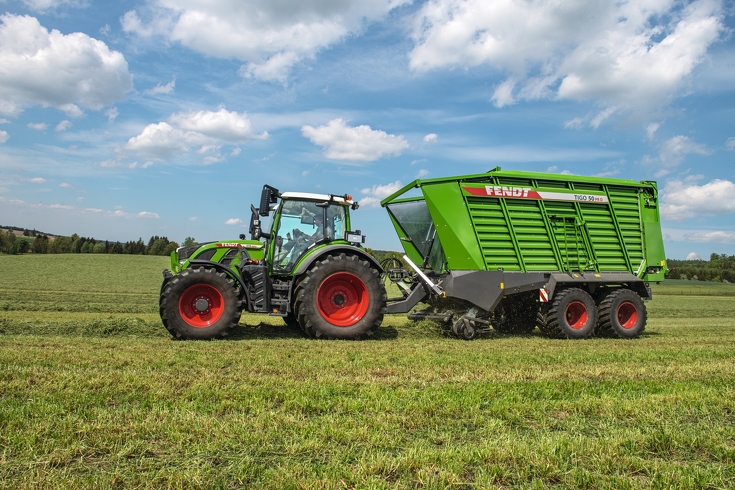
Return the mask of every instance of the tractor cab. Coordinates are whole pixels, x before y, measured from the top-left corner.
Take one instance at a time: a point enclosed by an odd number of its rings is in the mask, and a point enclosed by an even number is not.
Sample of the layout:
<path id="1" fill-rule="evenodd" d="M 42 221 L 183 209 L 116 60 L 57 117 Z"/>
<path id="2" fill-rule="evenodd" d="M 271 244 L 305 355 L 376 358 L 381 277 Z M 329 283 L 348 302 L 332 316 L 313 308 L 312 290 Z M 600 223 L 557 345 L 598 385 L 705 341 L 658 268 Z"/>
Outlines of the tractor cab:
<path id="1" fill-rule="evenodd" d="M 265 185 L 261 198 L 260 209 L 252 208 L 253 214 L 251 220 L 250 230 L 253 240 L 264 236 L 268 239 L 266 255 L 270 271 L 273 275 L 291 275 L 302 261 L 314 251 L 330 245 L 346 245 L 363 243 L 364 239 L 359 232 L 354 233 L 350 232 L 349 209 L 357 209 L 358 203 L 353 201 L 351 196 L 294 192 L 279 193 L 277 189 Z M 272 216 L 270 226 L 265 230 L 260 227 L 260 216 Z"/>

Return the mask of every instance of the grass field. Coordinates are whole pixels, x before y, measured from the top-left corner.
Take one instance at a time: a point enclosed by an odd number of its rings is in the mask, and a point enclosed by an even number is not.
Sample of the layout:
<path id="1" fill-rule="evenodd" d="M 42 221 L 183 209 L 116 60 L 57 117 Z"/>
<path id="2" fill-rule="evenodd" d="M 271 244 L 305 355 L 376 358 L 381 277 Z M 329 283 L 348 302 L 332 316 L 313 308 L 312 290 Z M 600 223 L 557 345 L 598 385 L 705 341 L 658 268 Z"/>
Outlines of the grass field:
<path id="1" fill-rule="evenodd" d="M 735 286 L 678 281 L 655 287 L 647 332 L 638 340 L 591 339 L 586 341 L 549 340 L 536 333 L 529 336 L 492 335 L 470 342 L 446 338 L 429 323 L 413 324 L 401 316 L 387 317 L 375 340 L 360 342 L 313 341 L 284 326 L 279 318 L 245 314 L 238 330 L 228 341 L 173 342 L 160 323 L 156 308 L 161 271 L 168 258 L 100 255 L 0 256 L 0 487 L 5 488 L 495 488 L 734 488 L 735 476 Z"/>

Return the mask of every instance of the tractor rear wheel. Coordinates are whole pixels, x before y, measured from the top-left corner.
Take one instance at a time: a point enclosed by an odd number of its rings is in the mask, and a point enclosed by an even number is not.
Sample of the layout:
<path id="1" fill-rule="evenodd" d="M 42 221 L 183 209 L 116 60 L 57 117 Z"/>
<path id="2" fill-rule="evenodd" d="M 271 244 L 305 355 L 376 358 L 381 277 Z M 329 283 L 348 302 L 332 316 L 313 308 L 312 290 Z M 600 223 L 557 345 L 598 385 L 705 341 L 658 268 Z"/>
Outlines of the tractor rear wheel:
<path id="1" fill-rule="evenodd" d="M 599 320 L 597 334 L 603 336 L 615 336 L 628 339 L 639 337 L 645 329 L 647 318 L 647 311 L 644 303 L 638 294 L 628 289 L 617 289 L 606 296 L 600 304 L 599 309 Z"/>
<path id="2" fill-rule="evenodd" d="M 539 316 L 542 331 L 552 338 L 581 339 L 587 338 L 593 335 L 597 321 L 597 310 L 593 298 L 584 290 L 577 288 L 570 288 L 558 292 L 550 303 L 544 308 Z"/>
<path id="3" fill-rule="evenodd" d="M 224 273 L 212 268 L 197 267 L 184 270 L 167 281 L 160 296 L 159 309 L 163 324 L 173 337 L 183 339 L 209 339 L 226 336 L 239 322 L 242 302 L 239 293 L 239 288 L 232 279 Z"/>
<path id="4" fill-rule="evenodd" d="M 386 307 L 387 295 L 377 270 L 371 268 L 369 263 L 356 256 L 343 253 L 337 256 L 329 256 L 317 261 L 298 283 L 295 289 L 294 312 L 303 330 L 311 337 L 333 339 L 359 339 L 372 336 L 382 322 Z"/>

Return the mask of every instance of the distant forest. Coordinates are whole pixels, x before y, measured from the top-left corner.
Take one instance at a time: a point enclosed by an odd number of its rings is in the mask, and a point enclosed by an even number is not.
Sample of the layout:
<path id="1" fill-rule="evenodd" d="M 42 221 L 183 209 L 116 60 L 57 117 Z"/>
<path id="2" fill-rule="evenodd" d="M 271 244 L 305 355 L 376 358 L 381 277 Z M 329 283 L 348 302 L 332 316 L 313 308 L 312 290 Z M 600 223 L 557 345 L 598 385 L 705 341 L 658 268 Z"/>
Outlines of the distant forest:
<path id="1" fill-rule="evenodd" d="M 678 260 L 668 259 L 667 263 L 670 272 L 665 276 L 670 279 L 677 279 L 707 281 L 722 282 L 735 282 L 735 255 L 731 255 L 712 253 L 709 261 L 703 260 Z"/>
<path id="2" fill-rule="evenodd" d="M 10 254 L 36 253 L 41 254 L 84 253 L 109 254 L 154 255 L 166 256 L 180 246 L 177 242 L 169 240 L 166 236 L 151 236 L 147 243 L 140 238 L 136 241 L 129 241 L 124 243 L 117 241 L 99 240 L 89 237 L 82 237 L 76 234 L 69 236 L 52 236 L 32 230 L 27 230 L 15 227 L 4 227 L 8 231 L 0 231 L 0 252 Z M 187 236 L 182 245 L 190 245 L 196 243 L 195 239 Z M 22 231 L 24 235 L 18 236 L 11 230 Z"/>

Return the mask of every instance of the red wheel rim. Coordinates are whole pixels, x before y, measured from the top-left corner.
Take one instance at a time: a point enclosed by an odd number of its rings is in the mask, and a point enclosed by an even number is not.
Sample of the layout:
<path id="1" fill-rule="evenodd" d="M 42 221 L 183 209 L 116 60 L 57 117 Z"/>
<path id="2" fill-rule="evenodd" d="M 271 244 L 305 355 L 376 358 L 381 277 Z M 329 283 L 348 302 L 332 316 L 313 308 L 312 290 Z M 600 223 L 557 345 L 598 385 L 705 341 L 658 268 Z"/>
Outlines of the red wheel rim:
<path id="1" fill-rule="evenodd" d="M 565 319 L 569 327 L 576 329 L 584 328 L 588 320 L 588 312 L 586 306 L 582 302 L 574 301 L 568 305 L 565 311 Z"/>
<path id="2" fill-rule="evenodd" d="M 633 328 L 637 324 L 638 320 L 638 311 L 636 307 L 633 303 L 629 302 L 624 302 L 620 304 L 617 310 L 617 318 L 620 325 L 624 328 L 628 329 Z"/>
<path id="3" fill-rule="evenodd" d="M 317 292 L 317 306 L 322 317 L 332 324 L 339 327 L 349 327 L 360 321 L 367 312 L 370 300 L 366 285 L 361 279 L 350 273 L 340 272 L 331 275 L 324 280 Z"/>
<path id="4" fill-rule="evenodd" d="M 197 284 L 186 289 L 181 296 L 179 302 L 179 312 L 182 319 L 188 324 L 197 328 L 203 328 L 211 326 L 215 323 L 222 317 L 224 310 L 224 300 L 222 295 L 217 288 L 208 284 Z"/>

